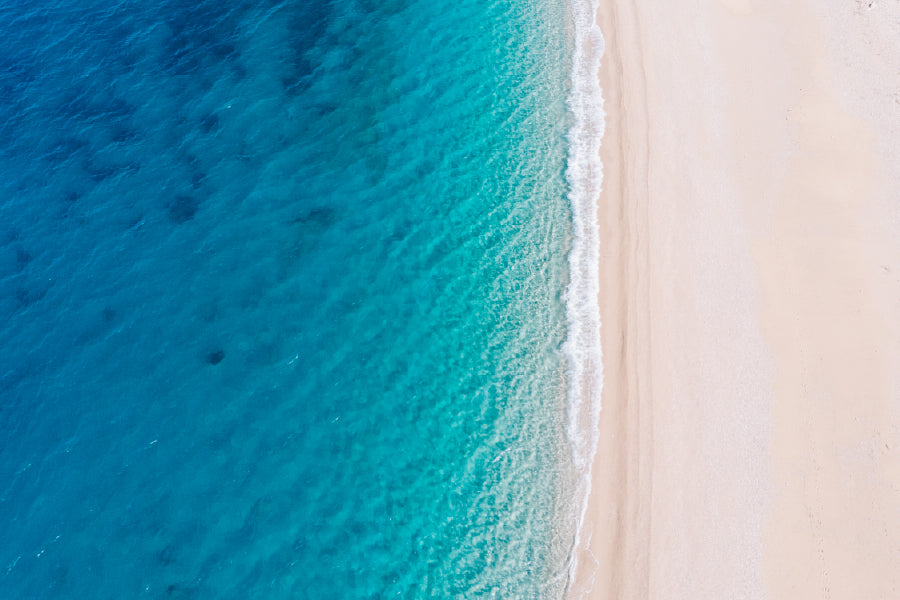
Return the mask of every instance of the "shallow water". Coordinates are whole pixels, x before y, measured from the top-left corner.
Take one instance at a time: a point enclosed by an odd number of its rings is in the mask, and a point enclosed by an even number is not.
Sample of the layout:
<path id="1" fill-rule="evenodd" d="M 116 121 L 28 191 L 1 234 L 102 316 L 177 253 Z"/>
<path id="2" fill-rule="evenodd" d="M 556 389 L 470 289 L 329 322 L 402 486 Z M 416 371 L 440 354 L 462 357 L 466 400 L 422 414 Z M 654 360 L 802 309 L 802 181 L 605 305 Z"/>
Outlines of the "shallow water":
<path id="1" fill-rule="evenodd" d="M 564 588 L 573 530 L 573 472 L 566 434 L 565 290 L 571 221 L 566 192 L 566 10 L 551 0 L 429 1 L 207 2 L 44 2 L 0 7 L 0 415 L 0 586 L 10 598 L 297 598 L 558 597 Z"/>

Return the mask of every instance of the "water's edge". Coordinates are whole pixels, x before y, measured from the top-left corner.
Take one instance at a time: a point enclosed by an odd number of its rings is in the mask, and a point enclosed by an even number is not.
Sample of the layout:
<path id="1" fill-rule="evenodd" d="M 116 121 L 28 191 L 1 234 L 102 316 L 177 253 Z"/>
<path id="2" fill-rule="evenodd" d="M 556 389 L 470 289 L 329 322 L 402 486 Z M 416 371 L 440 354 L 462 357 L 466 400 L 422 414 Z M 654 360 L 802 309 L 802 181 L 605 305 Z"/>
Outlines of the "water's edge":
<path id="1" fill-rule="evenodd" d="M 568 259 L 570 278 L 565 297 L 568 332 L 563 349 L 568 362 L 567 393 L 567 429 L 575 471 L 579 475 L 574 497 L 578 516 L 572 553 L 569 558 L 569 576 L 567 595 L 580 569 L 579 559 L 590 540 L 583 531 L 592 482 L 592 464 L 598 443 L 598 427 L 603 379 L 602 351 L 600 335 L 599 284 L 598 260 L 600 247 L 597 199 L 602 190 L 603 168 L 599 152 L 605 128 L 604 100 L 598 74 L 606 43 L 595 18 L 599 0 L 571 0 L 569 7 L 573 29 L 573 48 L 568 105 L 572 125 L 568 133 L 568 164 L 566 173 L 573 220 L 573 241 Z"/>

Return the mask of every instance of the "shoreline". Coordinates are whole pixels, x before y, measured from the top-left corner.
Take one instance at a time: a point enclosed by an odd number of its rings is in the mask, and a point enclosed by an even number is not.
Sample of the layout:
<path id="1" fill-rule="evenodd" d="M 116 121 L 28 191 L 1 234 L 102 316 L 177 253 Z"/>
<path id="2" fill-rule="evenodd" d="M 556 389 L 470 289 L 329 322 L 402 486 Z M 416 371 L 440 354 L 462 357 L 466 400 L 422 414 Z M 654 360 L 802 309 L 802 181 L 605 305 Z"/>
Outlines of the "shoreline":
<path id="1" fill-rule="evenodd" d="M 600 4 L 596 17 L 606 42 L 599 76 L 605 99 L 606 131 L 600 153 L 605 171 L 599 207 L 599 297 L 604 376 L 599 430 L 586 517 L 578 536 L 570 599 L 721 598 L 896 598 L 900 585 L 900 418 L 900 160 L 900 50 L 900 5 L 846 6 L 835 0 L 821 6 L 738 0 L 646 7 L 610 0 Z"/>

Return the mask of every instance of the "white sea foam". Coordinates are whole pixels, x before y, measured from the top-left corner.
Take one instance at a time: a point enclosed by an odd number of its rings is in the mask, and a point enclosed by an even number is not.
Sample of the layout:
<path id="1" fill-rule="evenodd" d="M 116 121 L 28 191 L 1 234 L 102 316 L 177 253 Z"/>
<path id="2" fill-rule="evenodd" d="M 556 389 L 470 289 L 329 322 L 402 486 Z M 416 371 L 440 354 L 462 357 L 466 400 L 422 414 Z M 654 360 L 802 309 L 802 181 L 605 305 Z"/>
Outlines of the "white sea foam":
<path id="1" fill-rule="evenodd" d="M 578 559 L 589 542 L 589 535 L 583 529 L 591 483 L 591 469 L 598 442 L 603 375 L 598 298 L 599 288 L 599 250 L 600 246 L 597 204 L 603 181 L 603 167 L 599 152 L 605 128 L 604 102 L 598 75 L 605 42 L 595 18 L 600 0 L 571 0 L 570 9 L 573 21 L 573 52 L 571 66 L 571 85 L 568 100 L 572 123 L 568 136 L 568 165 L 566 174 L 573 217 L 574 236 L 569 257 L 570 281 L 565 295 L 568 329 L 564 350 L 568 361 L 567 392 L 568 421 L 567 426 L 574 466 L 580 477 L 575 492 L 577 521 L 575 541 L 569 567 L 569 586 L 589 565 L 579 565 Z"/>

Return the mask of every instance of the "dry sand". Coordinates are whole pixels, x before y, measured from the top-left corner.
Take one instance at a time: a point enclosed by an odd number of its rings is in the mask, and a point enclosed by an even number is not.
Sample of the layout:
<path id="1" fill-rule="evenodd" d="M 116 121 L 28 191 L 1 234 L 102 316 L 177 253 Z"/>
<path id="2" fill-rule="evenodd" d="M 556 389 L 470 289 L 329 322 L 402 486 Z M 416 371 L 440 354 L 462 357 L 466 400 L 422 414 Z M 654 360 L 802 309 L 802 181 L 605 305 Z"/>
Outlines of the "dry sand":
<path id="1" fill-rule="evenodd" d="M 600 265 L 605 379 L 600 443 L 593 467 L 593 485 L 571 597 L 610 600 L 669 599 L 900 599 L 900 0 L 647 0 L 603 0 L 598 19 L 607 41 L 601 77 L 606 99 L 605 180 L 600 202 Z"/>

